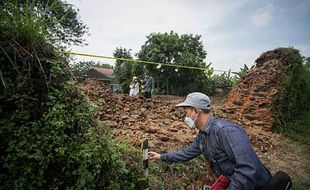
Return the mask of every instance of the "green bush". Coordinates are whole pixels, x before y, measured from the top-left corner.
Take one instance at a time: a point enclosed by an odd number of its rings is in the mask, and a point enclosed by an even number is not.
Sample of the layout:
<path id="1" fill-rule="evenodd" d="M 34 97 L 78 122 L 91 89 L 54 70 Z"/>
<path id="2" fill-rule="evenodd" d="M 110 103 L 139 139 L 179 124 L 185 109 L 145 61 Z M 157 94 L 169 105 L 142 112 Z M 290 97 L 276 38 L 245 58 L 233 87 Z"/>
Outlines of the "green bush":
<path id="1" fill-rule="evenodd" d="M 137 164 L 141 161 L 137 156 L 133 158 L 132 164 L 128 164 L 126 157 L 132 154 L 128 149 L 121 146 L 111 139 L 107 127 L 97 122 L 94 117 L 97 106 L 92 103 L 74 87 L 68 65 L 67 58 L 55 54 L 58 48 L 54 46 L 54 41 L 50 40 L 52 34 L 40 14 L 40 6 L 36 6 L 33 0 L 33 4 L 21 3 L 8 3 L 4 6 L 0 3 L 1 28 L 0 33 L 0 123 L 0 189 L 116 189 L 143 189 L 147 181 L 143 178 L 141 165 Z"/>
<path id="2" fill-rule="evenodd" d="M 286 70 L 282 74 L 280 78 L 280 86 L 276 101 L 273 108 L 275 114 L 277 119 L 277 124 L 283 127 L 287 122 L 291 120 L 298 115 L 310 110 L 310 73 L 305 67 L 302 63 L 302 57 L 297 49 L 290 48 L 279 48 L 277 52 L 281 54 L 282 60 L 287 66 Z"/>
<path id="3" fill-rule="evenodd" d="M 0 185 L 6 189 L 28 189 L 32 188 L 36 189 L 45 188 L 68 188 L 79 189 L 83 188 L 92 189 L 100 187 L 123 187 L 123 189 L 138 189 L 143 187 L 146 181 L 142 175 L 142 168 L 136 165 L 141 161 L 136 157 L 135 161 L 136 166 L 126 165 L 124 157 L 129 154 L 128 150 L 121 147 L 109 137 L 106 127 L 98 125 L 93 118 L 92 112 L 96 107 L 80 95 L 76 96 L 80 92 L 71 90 L 74 88 L 69 85 L 60 92 L 56 90 L 50 93 L 51 101 L 47 103 L 52 105 L 46 113 L 38 121 L 29 121 L 30 116 L 28 112 L 16 110 L 4 118 L 0 119 L 1 128 L 0 132 L 1 136 L 1 144 L 3 144 L 5 149 L 2 153 L 3 160 L 1 159 L 2 168 L 0 178 Z"/>

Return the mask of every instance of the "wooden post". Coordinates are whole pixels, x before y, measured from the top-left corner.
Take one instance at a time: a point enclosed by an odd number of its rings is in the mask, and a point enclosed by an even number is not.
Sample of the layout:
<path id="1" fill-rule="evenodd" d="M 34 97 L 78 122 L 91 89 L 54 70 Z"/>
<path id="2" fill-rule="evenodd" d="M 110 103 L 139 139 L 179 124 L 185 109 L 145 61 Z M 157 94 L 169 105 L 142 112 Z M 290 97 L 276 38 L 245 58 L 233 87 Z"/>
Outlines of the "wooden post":
<path id="1" fill-rule="evenodd" d="M 148 169 L 149 164 L 148 159 L 148 141 L 146 138 L 143 142 L 143 160 L 144 174 L 148 181 L 149 172 Z M 148 184 L 147 185 L 146 189 L 148 190 L 149 189 Z"/>
<path id="2" fill-rule="evenodd" d="M 165 95 L 169 95 L 169 83 L 167 78 L 166 81 L 166 92 L 167 94 Z"/>

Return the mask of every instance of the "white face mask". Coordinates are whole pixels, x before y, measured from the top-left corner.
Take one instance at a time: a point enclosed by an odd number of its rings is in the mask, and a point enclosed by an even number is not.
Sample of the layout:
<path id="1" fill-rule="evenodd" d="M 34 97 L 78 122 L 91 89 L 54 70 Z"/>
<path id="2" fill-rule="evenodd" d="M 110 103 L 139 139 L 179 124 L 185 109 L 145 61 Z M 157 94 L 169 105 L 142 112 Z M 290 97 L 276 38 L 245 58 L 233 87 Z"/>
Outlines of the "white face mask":
<path id="1" fill-rule="evenodd" d="M 190 129 L 192 129 L 196 128 L 195 122 L 197 118 L 197 115 L 196 118 L 194 120 L 190 117 L 185 117 L 185 121 L 184 119 L 185 124 L 187 124 Z"/>

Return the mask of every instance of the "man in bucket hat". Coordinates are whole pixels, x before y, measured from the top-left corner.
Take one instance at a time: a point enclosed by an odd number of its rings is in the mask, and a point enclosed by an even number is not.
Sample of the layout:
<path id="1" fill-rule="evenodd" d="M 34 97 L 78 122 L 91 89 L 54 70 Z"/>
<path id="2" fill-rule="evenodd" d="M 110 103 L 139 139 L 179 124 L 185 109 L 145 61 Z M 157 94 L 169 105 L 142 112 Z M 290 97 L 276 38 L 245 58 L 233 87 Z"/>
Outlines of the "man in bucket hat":
<path id="1" fill-rule="evenodd" d="M 160 160 L 169 163 L 181 163 L 186 162 L 202 154 L 209 163 L 210 167 L 216 176 L 225 181 L 225 189 L 230 190 L 253 190 L 258 189 L 267 184 L 271 177 L 271 176 L 258 157 L 252 147 L 245 130 L 241 127 L 228 121 L 216 119 L 212 117 L 211 108 L 211 102 L 208 96 L 199 92 L 195 92 L 189 94 L 184 102 L 175 106 L 178 107 L 182 107 L 186 115 L 184 122 L 191 128 L 197 128 L 199 132 L 194 141 L 185 148 L 177 151 L 161 154 L 154 152 L 149 152 L 149 160 Z"/>

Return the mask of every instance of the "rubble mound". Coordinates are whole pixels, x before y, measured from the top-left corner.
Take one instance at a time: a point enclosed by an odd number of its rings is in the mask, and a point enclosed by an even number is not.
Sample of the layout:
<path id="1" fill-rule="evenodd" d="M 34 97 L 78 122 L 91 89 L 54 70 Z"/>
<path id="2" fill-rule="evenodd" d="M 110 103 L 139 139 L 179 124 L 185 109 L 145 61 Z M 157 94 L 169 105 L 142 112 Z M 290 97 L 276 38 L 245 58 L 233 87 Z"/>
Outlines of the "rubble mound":
<path id="1" fill-rule="evenodd" d="M 110 94 L 110 90 L 104 84 L 100 82 L 95 80 L 88 79 L 82 82 L 77 85 L 91 101 L 96 102 L 100 99 L 105 97 L 108 94 Z"/>
<path id="2" fill-rule="evenodd" d="M 225 101 L 220 111 L 223 113 L 220 113 L 221 117 L 235 121 L 245 127 L 259 127 L 265 130 L 269 130 L 273 127 L 276 117 L 272 109 L 278 93 L 280 85 L 280 76 L 287 68 L 290 58 L 280 49 L 276 49 L 276 50 L 265 52 L 256 60 L 256 67 L 243 77 L 241 79 L 236 86 L 230 92 L 227 96 Z"/>
<path id="3" fill-rule="evenodd" d="M 151 99 L 146 101 L 137 97 L 131 97 L 125 94 L 118 94 L 112 93 L 100 82 L 92 80 L 89 80 L 79 84 L 84 93 L 89 96 L 91 100 L 97 103 L 103 97 L 104 102 L 100 112 L 99 119 L 105 122 L 113 129 L 115 137 L 122 141 L 129 141 L 133 146 L 138 147 L 140 146 L 143 139 L 149 139 L 150 148 L 157 151 L 169 151 L 184 147 L 193 141 L 198 131 L 189 129 L 183 122 L 185 115 L 180 109 L 176 109 L 175 105 L 185 100 L 183 99 L 185 98 L 173 96 L 156 96 Z M 272 142 L 274 137 L 271 133 L 258 129 L 247 128 L 246 130 L 253 145 L 255 145 L 255 149 L 262 153 L 266 152 L 274 146 Z M 230 115 L 222 111 L 222 106 L 216 104 L 217 101 L 212 101 L 217 98 L 211 97 L 211 101 L 215 102 L 212 109 L 215 116 L 222 119 L 228 119 Z M 238 122 L 238 120 L 232 119 L 231 122 Z"/>
<path id="4" fill-rule="evenodd" d="M 280 89 L 280 79 L 282 74 L 290 69 L 295 60 L 286 52 L 281 49 L 277 49 L 263 54 L 256 60 L 256 67 L 243 77 L 227 96 L 223 103 L 222 97 L 210 97 L 212 104 L 212 112 L 216 118 L 227 119 L 244 127 L 247 133 L 255 151 L 270 171 L 274 173 L 280 169 L 288 170 L 293 174 L 300 175 L 304 170 L 300 164 L 300 157 L 295 155 L 290 155 L 286 150 L 287 143 L 282 143 L 284 138 L 279 134 L 272 133 L 270 130 L 277 120 L 273 107 L 278 97 L 284 89 Z M 98 105 L 100 109 L 96 114 L 97 118 L 105 123 L 112 129 L 114 137 L 120 141 L 126 141 L 138 149 L 144 139 L 149 139 L 149 150 L 159 152 L 172 151 L 186 146 L 193 141 L 198 131 L 189 129 L 183 122 L 185 115 L 181 110 L 175 108 L 175 105 L 183 101 L 186 97 L 168 96 L 155 96 L 151 99 L 146 101 L 137 97 L 131 97 L 125 94 L 116 94 L 109 91 L 106 86 L 99 82 L 92 80 L 88 80 L 77 85 L 91 100 Z M 285 158 L 283 161 L 277 158 Z M 172 180 L 178 180 L 170 176 Z M 209 175 L 208 180 L 213 179 Z"/>
<path id="5" fill-rule="evenodd" d="M 182 111 L 175 108 L 175 105 L 183 100 L 183 98 L 172 96 L 158 96 L 146 101 L 137 97 L 131 97 L 125 94 L 119 94 L 111 93 L 100 81 L 88 80 L 79 84 L 80 89 L 89 97 L 91 101 L 98 102 L 102 98 L 105 100 L 101 109 L 99 117 L 102 121 L 106 122 L 109 126 L 114 129 L 114 136 L 119 139 L 128 141 L 134 146 L 139 147 L 143 139 L 149 139 L 150 148 L 154 147 L 158 150 L 165 151 L 169 149 L 175 149 L 177 145 L 182 148 L 193 140 L 197 132 L 193 130 L 191 130 L 183 123 L 184 115 Z"/>
<path id="6" fill-rule="evenodd" d="M 149 150 L 159 152 L 173 151 L 186 146 L 193 141 L 198 131 L 189 129 L 183 122 L 185 116 L 181 110 L 175 108 L 175 105 L 183 101 L 186 97 L 164 96 L 154 96 L 151 100 L 145 101 L 136 97 L 129 97 L 129 95 L 111 93 L 106 87 L 99 82 L 90 80 L 78 84 L 81 90 L 86 94 L 98 105 L 100 109 L 97 114 L 97 118 L 108 125 L 105 125 L 113 130 L 114 138 L 121 142 L 128 141 L 132 147 L 140 148 L 143 140 L 148 138 L 149 142 Z M 263 128 L 255 127 L 245 127 L 247 133 L 255 151 L 270 171 L 274 173 L 281 168 L 294 172 L 296 167 L 300 169 L 299 158 L 287 154 L 286 152 L 280 151 L 283 155 L 279 155 L 276 151 L 279 149 L 283 149 L 281 143 L 279 143 L 280 135 L 267 131 Z M 210 97 L 213 104 L 213 113 L 217 118 L 228 119 L 233 114 L 223 112 L 221 101 L 216 100 L 219 97 Z M 201 166 L 202 176 L 207 175 L 208 180 L 214 180 L 213 176 L 208 176 L 207 168 Z M 286 162 L 274 162 L 279 156 L 287 158 Z M 240 123 L 241 119 L 237 120 L 235 116 L 231 121 L 235 123 Z M 286 163 L 291 163 L 288 167 Z M 177 178 L 172 179 L 177 180 Z"/>

